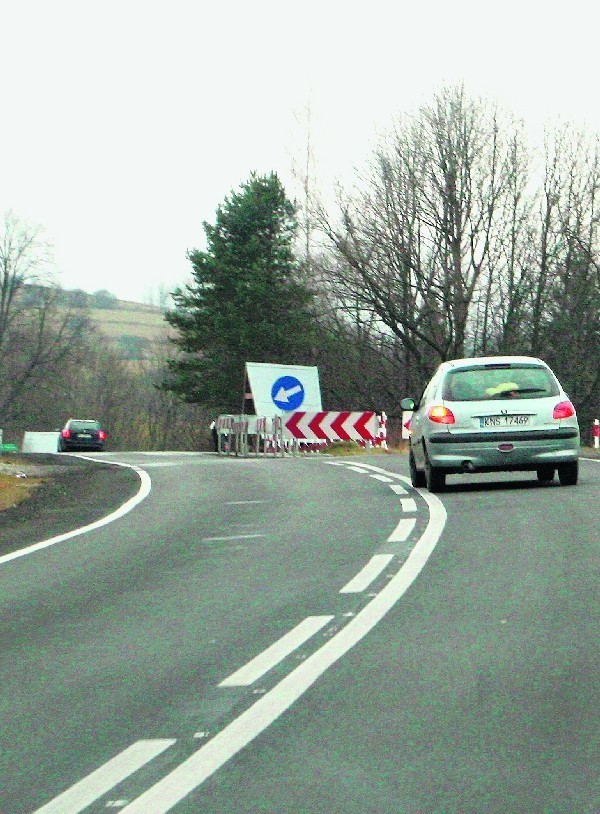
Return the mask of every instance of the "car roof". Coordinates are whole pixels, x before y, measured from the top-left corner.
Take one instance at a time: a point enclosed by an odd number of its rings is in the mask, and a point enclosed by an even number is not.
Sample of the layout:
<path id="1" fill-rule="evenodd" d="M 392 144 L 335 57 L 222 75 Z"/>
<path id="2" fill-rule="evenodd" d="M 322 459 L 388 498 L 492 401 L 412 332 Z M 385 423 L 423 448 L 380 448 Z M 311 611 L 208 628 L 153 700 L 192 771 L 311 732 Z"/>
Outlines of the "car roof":
<path id="1" fill-rule="evenodd" d="M 534 364 L 549 367 L 541 358 L 527 356 L 507 355 L 505 356 L 465 357 L 460 359 L 450 360 L 442 363 L 441 367 L 448 369 L 454 369 L 463 367 L 480 366 L 495 364 Z"/>

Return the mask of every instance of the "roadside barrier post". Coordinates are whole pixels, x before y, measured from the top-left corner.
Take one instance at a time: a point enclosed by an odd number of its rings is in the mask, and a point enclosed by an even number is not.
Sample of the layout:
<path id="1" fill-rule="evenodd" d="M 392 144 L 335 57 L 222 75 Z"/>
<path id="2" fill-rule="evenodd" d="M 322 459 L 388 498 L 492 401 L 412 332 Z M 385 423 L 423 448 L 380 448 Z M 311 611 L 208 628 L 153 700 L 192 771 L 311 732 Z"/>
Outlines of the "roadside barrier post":
<path id="1" fill-rule="evenodd" d="M 283 437 L 283 421 L 281 416 L 273 416 L 273 438 L 274 454 L 276 458 L 281 451 L 281 457 L 285 456 Z"/>
<path id="2" fill-rule="evenodd" d="M 383 449 L 387 450 L 387 416 L 385 412 L 382 412 L 379 418 L 379 438 L 378 445 Z"/>
<path id="3" fill-rule="evenodd" d="M 217 418 L 216 425 L 218 436 L 218 441 L 217 450 L 218 454 L 225 452 L 229 455 L 231 454 L 233 425 L 234 417 L 231 415 L 222 415 Z"/>
<path id="4" fill-rule="evenodd" d="M 248 453 L 248 435 L 249 421 L 247 417 L 243 416 L 236 416 L 233 421 L 234 431 L 235 455 L 238 456 L 246 456 Z"/>
<path id="5" fill-rule="evenodd" d="M 594 448 L 599 448 L 600 444 L 600 419 L 594 419 L 593 426 L 593 430 Z"/>

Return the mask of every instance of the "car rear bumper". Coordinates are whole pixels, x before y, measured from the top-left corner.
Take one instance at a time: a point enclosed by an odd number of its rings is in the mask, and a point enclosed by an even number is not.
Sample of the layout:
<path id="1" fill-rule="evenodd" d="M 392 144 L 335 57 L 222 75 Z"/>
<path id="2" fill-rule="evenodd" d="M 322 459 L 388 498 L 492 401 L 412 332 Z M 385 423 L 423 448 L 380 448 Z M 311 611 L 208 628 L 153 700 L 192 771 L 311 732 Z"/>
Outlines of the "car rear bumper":
<path id="1" fill-rule="evenodd" d="M 572 439 L 576 439 L 579 446 L 579 431 L 574 426 L 554 429 L 518 431 L 510 430 L 488 432 L 440 433 L 432 433 L 428 440 L 432 444 L 502 443 L 511 442 L 525 443 L 532 441 L 548 441 Z"/>
<path id="2" fill-rule="evenodd" d="M 436 434 L 429 439 L 428 455 L 433 466 L 441 468 L 450 473 L 494 471 L 517 471 L 534 470 L 542 466 L 556 466 L 560 464 L 576 461 L 579 455 L 580 442 L 579 433 L 576 428 L 563 428 L 552 432 L 542 430 L 525 433 L 509 432 L 486 433 L 484 439 L 481 433 L 468 433 L 464 435 L 448 435 Z"/>
<path id="3" fill-rule="evenodd" d="M 104 449 L 104 443 L 99 441 L 83 442 L 78 441 L 72 442 L 63 440 L 58 444 L 63 451 L 100 451 Z"/>

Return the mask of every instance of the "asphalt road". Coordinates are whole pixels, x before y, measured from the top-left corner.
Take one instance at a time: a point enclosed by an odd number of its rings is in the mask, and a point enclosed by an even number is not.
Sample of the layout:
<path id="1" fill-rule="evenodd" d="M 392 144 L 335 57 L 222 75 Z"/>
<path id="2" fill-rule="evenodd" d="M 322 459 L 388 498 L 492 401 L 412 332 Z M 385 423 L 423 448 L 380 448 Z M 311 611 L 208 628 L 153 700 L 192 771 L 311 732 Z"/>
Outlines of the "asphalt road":
<path id="1" fill-rule="evenodd" d="M 600 477 L 600 462 L 584 462 L 578 487 L 543 486 L 521 474 L 449 479 L 449 490 L 438 497 L 410 488 L 405 457 L 373 455 L 350 459 L 228 459 L 206 454 L 103 454 L 102 460 L 128 462 L 143 468 L 153 483 L 146 498 L 116 521 L 63 540 L 45 521 L 54 544 L 16 557 L 13 550 L 0 558 L 0 611 L 3 619 L 0 658 L 0 810 L 1 814 L 98 814 L 112 809 L 131 814 L 357 813 L 403 814 L 595 814 L 599 813 L 598 542 L 595 513 Z M 148 479 L 129 473 L 125 499 Z"/>

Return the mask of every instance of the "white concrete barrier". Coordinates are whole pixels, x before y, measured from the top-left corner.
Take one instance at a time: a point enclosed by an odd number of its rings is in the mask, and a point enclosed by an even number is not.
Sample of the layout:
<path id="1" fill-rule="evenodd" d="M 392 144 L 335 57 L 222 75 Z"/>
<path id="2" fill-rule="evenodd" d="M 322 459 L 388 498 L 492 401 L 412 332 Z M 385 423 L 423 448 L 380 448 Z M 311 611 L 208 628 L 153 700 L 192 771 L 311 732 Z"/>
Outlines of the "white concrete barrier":
<path id="1" fill-rule="evenodd" d="M 22 452 L 58 452 L 58 441 L 60 433 L 55 431 L 53 432 L 41 432 L 25 431 L 22 446 Z"/>

